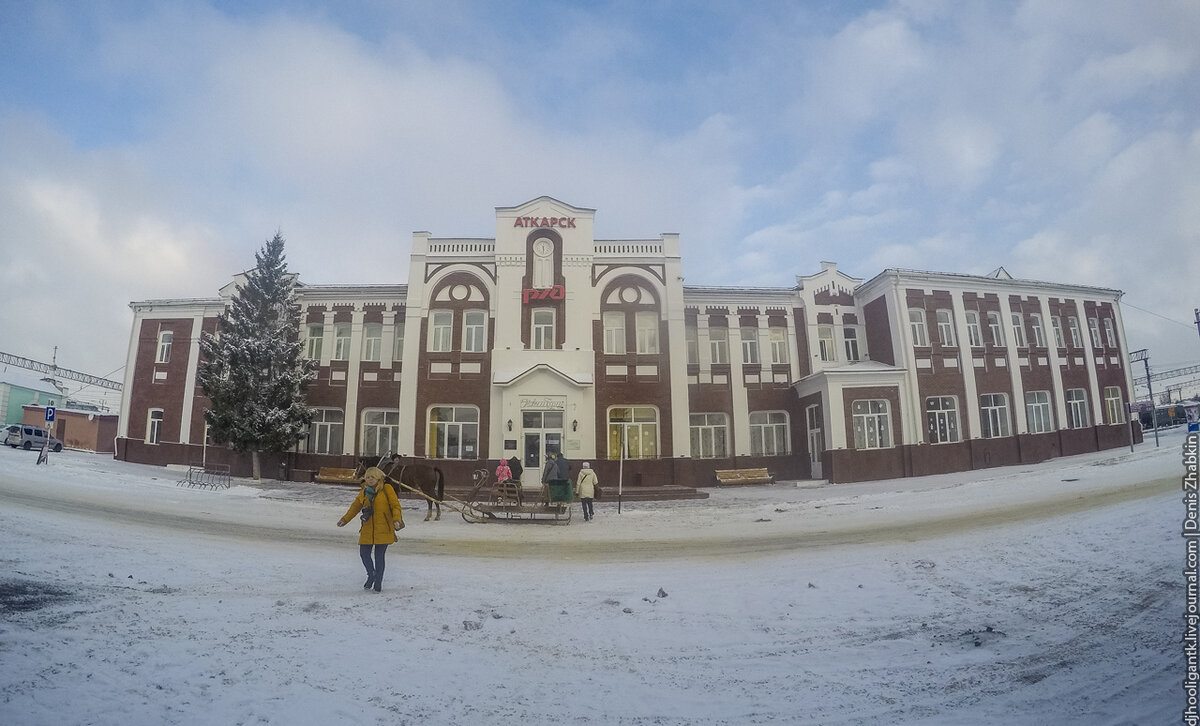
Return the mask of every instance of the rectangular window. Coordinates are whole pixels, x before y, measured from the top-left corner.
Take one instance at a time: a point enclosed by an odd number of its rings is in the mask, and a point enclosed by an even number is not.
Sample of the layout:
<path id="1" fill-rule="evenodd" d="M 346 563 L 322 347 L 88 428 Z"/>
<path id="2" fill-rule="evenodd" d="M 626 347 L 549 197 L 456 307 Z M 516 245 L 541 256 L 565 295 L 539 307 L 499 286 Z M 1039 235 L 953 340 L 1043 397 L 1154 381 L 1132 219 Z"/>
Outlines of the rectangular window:
<path id="1" fill-rule="evenodd" d="M 1067 403 L 1068 427 L 1073 429 L 1086 428 L 1091 425 L 1087 401 L 1087 394 L 1085 389 L 1079 388 L 1067 389 L 1065 398 Z"/>
<path id="2" fill-rule="evenodd" d="M 307 358 L 313 360 L 321 360 L 324 332 L 324 326 L 321 324 L 310 324 L 307 329 L 308 333 L 307 348 Z"/>
<path id="3" fill-rule="evenodd" d="M 399 412 L 384 410 L 367 410 L 362 413 L 363 421 L 362 452 L 364 456 L 377 456 L 382 457 L 397 452 L 398 442 Z"/>
<path id="4" fill-rule="evenodd" d="M 173 331 L 160 331 L 157 348 L 156 363 L 169 363 L 171 355 L 171 351 L 173 340 Z"/>
<path id="5" fill-rule="evenodd" d="M 625 313 L 618 311 L 609 311 L 602 314 L 603 333 L 603 353 L 611 355 L 622 355 L 626 353 Z"/>
<path id="6" fill-rule="evenodd" d="M 1089 317 L 1087 321 L 1089 329 L 1090 341 L 1093 348 L 1101 347 L 1101 342 L 1098 321 L 1096 317 Z"/>
<path id="7" fill-rule="evenodd" d="M 685 334 L 687 363 L 690 365 L 699 365 L 699 343 L 698 328 L 695 323 L 690 322 L 685 325 Z"/>
<path id="8" fill-rule="evenodd" d="M 955 340 L 953 318 L 952 312 L 948 310 L 937 310 L 935 314 L 937 323 L 939 343 L 944 346 L 951 347 L 956 345 Z"/>
<path id="9" fill-rule="evenodd" d="M 479 310 L 469 310 L 464 312 L 463 341 L 462 351 L 480 353 L 486 351 L 487 325 L 487 319 L 486 312 Z"/>
<path id="10" fill-rule="evenodd" d="M 979 315 L 977 311 L 970 310 L 965 312 L 965 316 L 967 324 L 969 344 L 974 347 L 983 347 Z"/>
<path id="11" fill-rule="evenodd" d="M 1027 348 L 1023 319 L 1021 313 L 1011 313 L 1011 320 L 1014 330 L 1014 342 L 1017 348 Z"/>
<path id="12" fill-rule="evenodd" d="M 1114 386 L 1104 388 L 1104 400 L 1106 416 L 1106 422 L 1111 425 L 1124 423 L 1125 418 L 1124 413 L 1124 406 L 1121 388 Z"/>
<path id="13" fill-rule="evenodd" d="M 787 332 L 786 328 L 776 326 L 769 328 L 769 336 L 771 355 L 772 364 L 787 364 L 789 361 L 787 337 Z"/>
<path id="14" fill-rule="evenodd" d="M 432 406 L 429 411 L 429 419 L 427 449 L 429 458 L 446 459 L 478 459 L 479 411 L 475 406 Z"/>
<path id="15" fill-rule="evenodd" d="M 759 456 L 783 456 L 789 454 L 789 429 L 787 412 L 781 411 L 758 411 L 751 412 L 749 417 L 751 454 Z"/>
<path id="16" fill-rule="evenodd" d="M 844 344 L 846 355 L 846 360 L 852 362 L 860 360 L 860 354 L 857 336 L 857 330 L 853 327 L 847 326 L 843 328 Z"/>
<path id="17" fill-rule="evenodd" d="M 723 458 L 729 456 L 728 441 L 728 425 L 726 413 L 702 413 L 700 414 L 691 414 L 689 418 L 690 424 L 691 456 L 701 458 Z"/>
<path id="18" fill-rule="evenodd" d="M 305 448 L 308 453 L 342 455 L 344 420 L 342 409 L 317 408 L 310 426 L 309 435 L 305 443 Z"/>
<path id="19" fill-rule="evenodd" d="M 164 412 L 162 409 L 150 409 L 148 413 L 147 433 L 146 434 L 145 443 L 157 445 L 161 441 Z"/>
<path id="20" fill-rule="evenodd" d="M 435 310 L 430 313 L 429 352 L 448 352 L 452 350 L 453 340 L 452 334 L 453 330 L 453 312 L 449 310 Z"/>
<path id="21" fill-rule="evenodd" d="M 742 362 L 745 364 L 755 365 L 759 364 L 759 351 L 758 328 L 745 326 L 740 328 L 739 332 L 739 336 L 741 340 L 742 356 Z"/>
<path id="22" fill-rule="evenodd" d="M 556 348 L 555 337 L 555 310 L 546 308 L 539 308 L 532 311 L 532 334 L 533 349 L 540 350 L 552 350 Z"/>
<path id="23" fill-rule="evenodd" d="M 987 319 L 991 344 L 995 346 L 1004 346 L 1004 339 L 1000 314 L 994 311 L 987 313 Z"/>
<path id="24" fill-rule="evenodd" d="M 728 339 L 728 329 L 724 327 L 710 327 L 709 332 L 710 352 L 712 364 L 729 364 Z"/>
<path id="25" fill-rule="evenodd" d="M 1064 338 L 1061 320 L 1060 316 L 1052 316 L 1051 319 L 1052 327 L 1055 343 L 1058 348 L 1065 348 Z"/>
<path id="26" fill-rule="evenodd" d="M 980 400 L 981 434 L 983 438 L 993 438 L 1009 436 L 1010 429 L 1009 424 L 1009 417 L 1006 394 L 982 394 Z"/>
<path id="27" fill-rule="evenodd" d="M 1053 410 L 1050 404 L 1049 391 L 1030 391 L 1025 393 L 1027 422 L 1030 434 L 1048 433 L 1054 430 Z"/>
<path id="28" fill-rule="evenodd" d="M 921 309 L 909 309 L 908 314 L 913 342 L 913 346 L 923 347 L 929 345 L 925 316 L 925 311 Z"/>
<path id="29" fill-rule="evenodd" d="M 362 348 L 362 361 L 378 361 L 381 359 L 382 339 L 382 324 L 378 323 L 368 323 L 363 326 L 364 334 Z"/>
<path id="30" fill-rule="evenodd" d="M 610 459 L 620 459 L 624 448 L 624 459 L 653 459 L 658 457 L 658 423 L 657 408 L 646 406 L 634 407 L 615 407 L 610 409 L 608 415 L 608 451 Z"/>
<path id="31" fill-rule="evenodd" d="M 405 333 L 405 324 L 403 321 L 395 322 L 394 331 L 393 348 L 392 361 L 399 362 L 403 360 L 404 341 Z"/>
<path id="32" fill-rule="evenodd" d="M 335 349 L 333 358 L 336 360 L 349 360 L 351 349 L 351 323 L 337 323 L 335 326 Z"/>
<path id="33" fill-rule="evenodd" d="M 657 354 L 659 350 L 658 340 L 659 330 L 659 319 L 658 314 L 652 311 L 637 312 L 635 316 L 637 354 Z"/>
<path id="34" fill-rule="evenodd" d="M 1083 348 L 1081 332 L 1078 320 L 1075 316 L 1068 316 L 1068 329 L 1070 334 L 1071 344 L 1072 348 Z"/>
<path id="35" fill-rule="evenodd" d="M 1106 345 L 1110 348 L 1117 348 L 1117 340 L 1115 330 L 1115 324 L 1113 318 L 1104 318 L 1103 321 Z"/>
<path id="36" fill-rule="evenodd" d="M 960 440 L 959 427 L 956 399 L 952 396 L 936 396 L 927 398 L 926 409 L 926 418 L 929 444 L 945 443 L 952 443 Z"/>
<path id="37" fill-rule="evenodd" d="M 834 337 L 834 329 L 830 326 L 818 326 L 818 342 L 820 358 L 823 361 L 837 361 Z"/>
<path id="38" fill-rule="evenodd" d="M 1033 345 L 1039 348 L 1046 348 L 1046 339 L 1042 322 L 1042 318 L 1040 314 L 1034 313 L 1030 315 L 1030 326 L 1033 336 Z"/>
<path id="39" fill-rule="evenodd" d="M 855 448 L 861 450 L 891 448 L 890 406 L 888 401 L 883 399 L 852 401 L 852 423 Z"/>

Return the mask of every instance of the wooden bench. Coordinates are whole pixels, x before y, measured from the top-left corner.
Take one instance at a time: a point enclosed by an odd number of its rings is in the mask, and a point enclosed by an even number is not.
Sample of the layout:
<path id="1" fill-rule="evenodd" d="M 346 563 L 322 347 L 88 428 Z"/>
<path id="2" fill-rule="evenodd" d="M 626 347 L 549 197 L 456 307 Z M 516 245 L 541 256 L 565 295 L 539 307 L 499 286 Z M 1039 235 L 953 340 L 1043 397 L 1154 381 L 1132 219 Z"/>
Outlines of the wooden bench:
<path id="1" fill-rule="evenodd" d="M 715 470 L 715 476 L 718 484 L 726 485 L 773 484 L 775 480 L 766 468 L 749 468 L 745 469 Z"/>
<path id="2" fill-rule="evenodd" d="M 321 467 L 313 480 L 318 483 L 341 484 L 355 485 L 360 484 L 361 480 L 356 477 L 356 469 L 350 468 L 328 467 Z"/>

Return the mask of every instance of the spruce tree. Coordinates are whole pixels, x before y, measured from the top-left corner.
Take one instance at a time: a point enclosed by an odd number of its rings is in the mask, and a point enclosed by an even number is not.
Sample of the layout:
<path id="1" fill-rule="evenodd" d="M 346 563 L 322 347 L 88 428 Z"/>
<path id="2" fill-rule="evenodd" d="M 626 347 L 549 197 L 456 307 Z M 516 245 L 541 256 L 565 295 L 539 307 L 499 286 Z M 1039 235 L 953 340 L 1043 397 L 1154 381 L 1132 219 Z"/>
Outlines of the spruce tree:
<path id="1" fill-rule="evenodd" d="M 287 273 L 283 236 L 278 232 L 256 255 L 256 268 L 246 273 L 245 285 L 239 285 L 228 308 L 219 317 L 217 334 L 203 333 L 200 340 L 201 352 L 197 382 L 212 404 L 205 417 L 215 441 L 252 454 L 253 478 L 261 478 L 260 452 L 281 452 L 290 449 L 308 432 L 313 413 L 305 403 L 304 391 L 315 376 L 315 362 L 303 358 L 299 330 L 301 311 L 296 299 L 294 276 Z"/>

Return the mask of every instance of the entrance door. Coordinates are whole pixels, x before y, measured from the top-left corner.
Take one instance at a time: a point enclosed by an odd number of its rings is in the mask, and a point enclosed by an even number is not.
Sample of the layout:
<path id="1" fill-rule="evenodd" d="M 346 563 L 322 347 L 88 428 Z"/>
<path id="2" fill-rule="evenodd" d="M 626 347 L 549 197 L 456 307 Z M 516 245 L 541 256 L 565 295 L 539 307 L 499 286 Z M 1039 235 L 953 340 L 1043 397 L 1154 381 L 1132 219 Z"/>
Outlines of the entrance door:
<path id="1" fill-rule="evenodd" d="M 817 479 L 822 478 L 822 454 L 824 449 L 823 430 L 822 432 L 823 419 L 819 405 L 813 405 L 806 408 L 806 414 L 808 429 L 808 448 L 812 478 Z"/>
<path id="2" fill-rule="evenodd" d="M 563 434 L 562 429 L 563 415 L 561 411 L 522 411 L 523 465 L 522 486 L 534 488 L 540 487 L 542 472 L 549 453 L 561 453 Z"/>

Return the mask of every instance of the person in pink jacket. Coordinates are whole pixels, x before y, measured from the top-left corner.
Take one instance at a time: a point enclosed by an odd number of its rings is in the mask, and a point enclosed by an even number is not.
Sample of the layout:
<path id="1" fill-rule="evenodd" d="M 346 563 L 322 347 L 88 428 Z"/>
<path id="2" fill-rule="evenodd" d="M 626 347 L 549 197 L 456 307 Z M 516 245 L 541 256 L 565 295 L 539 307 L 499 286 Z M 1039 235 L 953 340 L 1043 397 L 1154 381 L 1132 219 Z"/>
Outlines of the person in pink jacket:
<path id="1" fill-rule="evenodd" d="M 374 466 L 365 471 L 363 486 L 344 516 L 337 521 L 337 526 L 343 527 L 358 513 L 362 522 L 359 539 L 360 556 L 367 573 L 367 579 L 363 587 L 368 590 L 373 588 L 376 593 L 381 592 L 387 546 L 396 541 L 395 533 L 404 527 L 401 505 L 395 491 L 385 478 L 383 471 Z"/>

